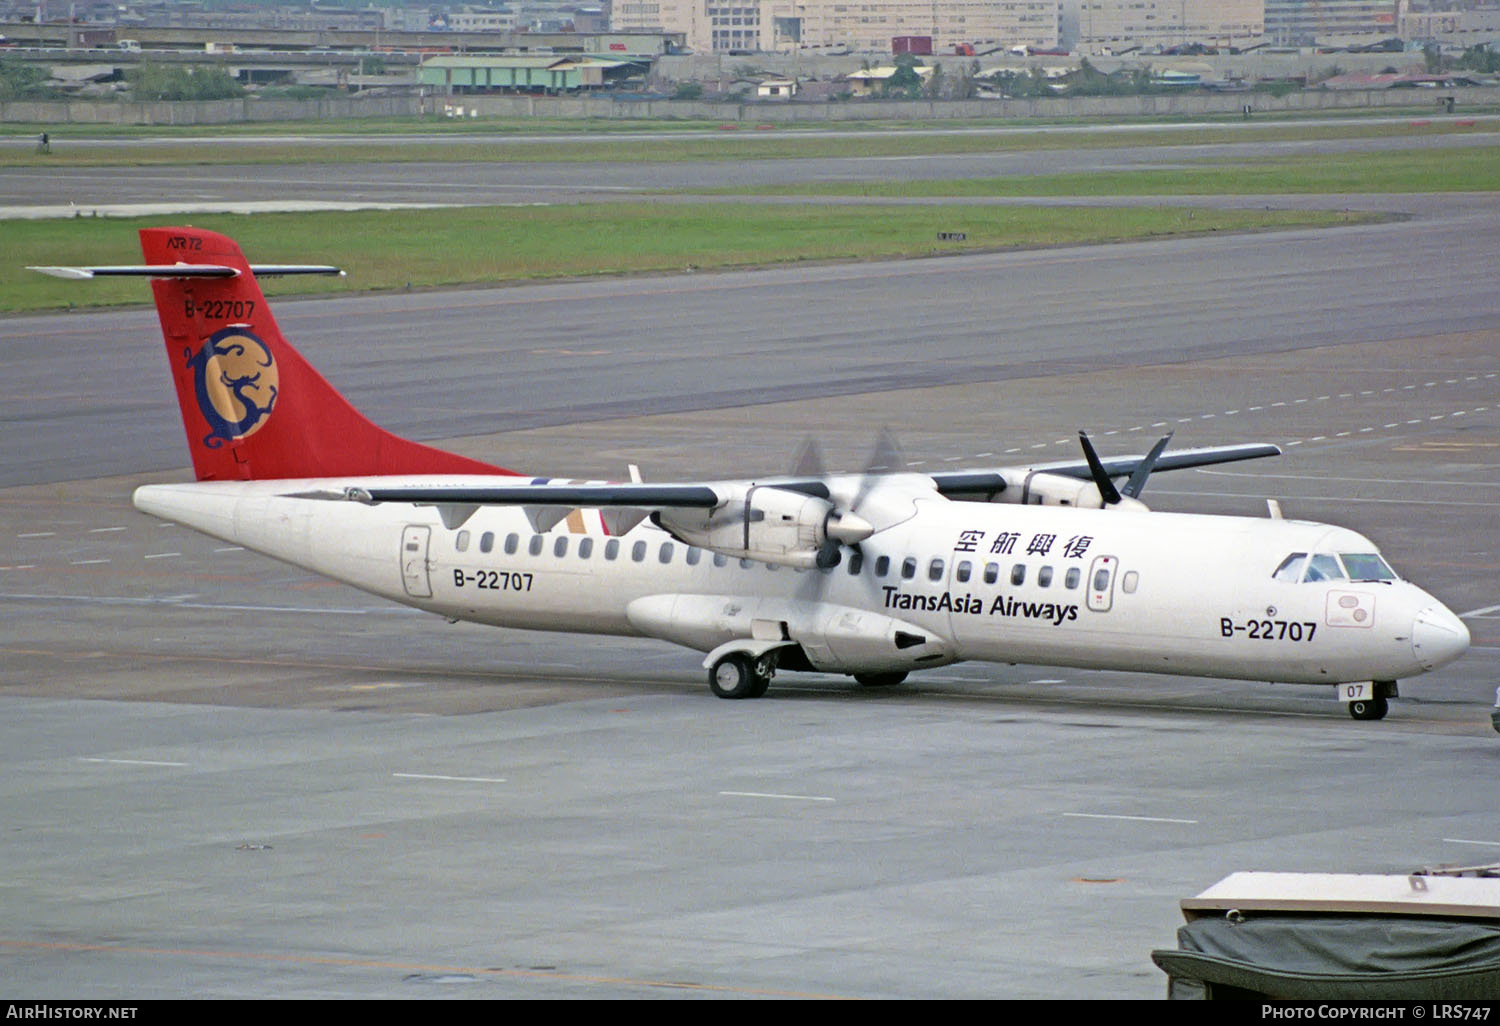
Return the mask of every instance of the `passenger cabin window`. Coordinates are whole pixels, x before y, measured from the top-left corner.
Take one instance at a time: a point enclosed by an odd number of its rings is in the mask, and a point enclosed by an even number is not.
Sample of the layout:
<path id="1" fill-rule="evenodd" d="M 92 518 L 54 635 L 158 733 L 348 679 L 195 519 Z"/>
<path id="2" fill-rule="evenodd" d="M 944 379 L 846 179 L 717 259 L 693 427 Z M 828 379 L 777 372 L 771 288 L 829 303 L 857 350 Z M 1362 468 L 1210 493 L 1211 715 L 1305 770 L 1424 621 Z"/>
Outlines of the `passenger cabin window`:
<path id="1" fill-rule="evenodd" d="M 634 543 L 631 554 L 631 559 L 638 563 L 644 560 L 647 550 L 647 544 L 644 540 Z"/>
<path id="2" fill-rule="evenodd" d="M 458 552 L 466 552 L 469 545 L 471 536 L 469 530 L 462 530 L 457 533 L 455 540 L 455 550 Z"/>
<path id="3" fill-rule="evenodd" d="M 586 559 L 590 558 L 594 544 L 594 539 L 591 537 L 585 537 L 580 540 L 578 548 L 578 554 L 581 559 Z"/>
<path id="4" fill-rule="evenodd" d="M 916 557 L 909 557 L 904 558 L 901 569 L 901 578 L 907 580 L 911 579 L 915 576 L 917 565 Z"/>
<path id="5" fill-rule="evenodd" d="M 1054 571 L 1051 566 L 1044 566 L 1039 569 L 1037 580 L 1038 586 L 1043 588 L 1050 587 L 1053 579 Z"/>
<path id="6" fill-rule="evenodd" d="M 492 551 L 494 543 L 494 532 L 485 532 L 480 536 L 479 551 L 486 554 Z"/>
<path id="7" fill-rule="evenodd" d="M 659 562 L 663 564 L 667 564 L 671 561 L 674 550 L 672 543 L 663 543 L 660 548 L 659 553 Z"/>
<path id="8" fill-rule="evenodd" d="M 530 555 L 535 556 L 540 555 L 544 546 L 544 538 L 540 535 L 533 535 L 528 546 L 528 551 Z"/>
<path id="9" fill-rule="evenodd" d="M 566 555 L 568 547 L 568 536 L 564 535 L 557 537 L 554 543 L 553 552 L 554 556 L 559 558 Z"/>
<path id="10" fill-rule="evenodd" d="M 855 551 L 851 556 L 848 565 L 848 572 L 851 576 L 855 576 L 859 574 L 861 570 L 863 561 L 862 553 Z"/>
<path id="11" fill-rule="evenodd" d="M 972 565 L 970 561 L 964 560 L 957 564 L 955 571 L 955 577 L 958 582 L 965 583 L 969 581 L 972 573 Z"/>
<path id="12" fill-rule="evenodd" d="M 1064 586 L 1068 589 L 1073 590 L 1078 588 L 1081 582 L 1081 571 L 1078 567 L 1069 568 L 1065 576 Z"/>
<path id="13" fill-rule="evenodd" d="M 727 565 L 728 561 L 728 557 L 722 553 L 715 552 L 712 561 L 714 566 L 721 568 Z"/>
<path id="14" fill-rule="evenodd" d="M 504 542 L 504 553 L 514 555 L 518 550 L 519 544 L 519 535 L 515 533 L 509 533 Z"/>
<path id="15" fill-rule="evenodd" d="M 882 578 L 888 575 L 890 564 L 890 557 L 882 555 L 877 558 L 875 564 L 875 577 Z"/>
<path id="16" fill-rule="evenodd" d="M 1010 583 L 1017 586 L 1024 584 L 1026 576 L 1026 565 L 1018 563 L 1013 566 L 1010 576 Z"/>
<path id="17" fill-rule="evenodd" d="M 983 581 L 987 584 L 993 584 L 997 582 L 999 574 L 999 564 L 991 562 L 985 565 L 983 575 Z"/>
<path id="18" fill-rule="evenodd" d="M 1122 582 L 1122 590 L 1128 594 L 1133 594 L 1137 589 L 1139 581 L 1139 574 L 1135 571 L 1128 571 L 1123 575 Z"/>
<path id="19" fill-rule="evenodd" d="M 698 565 L 702 555 L 702 550 L 696 547 L 690 546 L 686 550 L 685 556 L 687 565 Z"/>
<path id="20" fill-rule="evenodd" d="M 928 572 L 928 576 L 929 580 L 934 582 L 941 581 L 943 577 L 944 565 L 944 561 L 939 558 L 935 558 L 930 561 Z"/>
<path id="21" fill-rule="evenodd" d="M 606 561 L 612 561 L 618 558 L 620 547 L 620 542 L 618 538 L 610 538 L 606 543 L 604 553 Z"/>

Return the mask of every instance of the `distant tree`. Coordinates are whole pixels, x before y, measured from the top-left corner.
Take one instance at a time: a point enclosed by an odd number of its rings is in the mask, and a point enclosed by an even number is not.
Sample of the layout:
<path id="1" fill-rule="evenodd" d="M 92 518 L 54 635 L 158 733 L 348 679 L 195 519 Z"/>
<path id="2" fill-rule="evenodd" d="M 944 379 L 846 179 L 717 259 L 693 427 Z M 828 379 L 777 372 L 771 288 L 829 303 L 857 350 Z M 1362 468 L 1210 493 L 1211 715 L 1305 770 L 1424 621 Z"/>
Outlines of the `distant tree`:
<path id="1" fill-rule="evenodd" d="M 923 82 L 915 70 L 917 62 L 915 57 L 908 55 L 901 55 L 895 59 L 895 73 L 884 83 L 883 92 L 886 97 L 916 99 L 921 95 Z"/>
<path id="2" fill-rule="evenodd" d="M 125 74 L 133 99 L 142 101 L 201 100 L 235 98 L 244 94 L 243 87 L 226 71 L 220 68 L 202 67 L 166 66 L 145 62 Z"/>
<path id="3" fill-rule="evenodd" d="M 978 93 L 978 83 L 976 79 L 978 61 L 974 61 L 969 65 L 961 68 L 959 73 L 948 85 L 946 94 L 948 98 L 956 100 L 965 100 L 974 98 Z"/>
<path id="4" fill-rule="evenodd" d="M 698 100 L 702 98 L 704 90 L 702 84 L 694 82 L 681 82 L 674 88 L 673 99 L 682 100 Z"/>
<path id="5" fill-rule="evenodd" d="M 1457 62 L 1457 67 L 1482 73 L 1491 74 L 1500 73 L 1500 51 L 1493 50 L 1485 43 L 1466 49 Z"/>
<path id="6" fill-rule="evenodd" d="M 53 97 L 57 91 L 48 86 L 49 74 L 45 68 L 14 58 L 0 58 L 0 100 L 19 99 L 40 99 Z"/>
<path id="7" fill-rule="evenodd" d="M 920 87 L 923 94 L 928 100 L 937 99 L 943 96 L 945 88 L 942 64 L 935 64 L 931 72 L 924 83 Z"/>

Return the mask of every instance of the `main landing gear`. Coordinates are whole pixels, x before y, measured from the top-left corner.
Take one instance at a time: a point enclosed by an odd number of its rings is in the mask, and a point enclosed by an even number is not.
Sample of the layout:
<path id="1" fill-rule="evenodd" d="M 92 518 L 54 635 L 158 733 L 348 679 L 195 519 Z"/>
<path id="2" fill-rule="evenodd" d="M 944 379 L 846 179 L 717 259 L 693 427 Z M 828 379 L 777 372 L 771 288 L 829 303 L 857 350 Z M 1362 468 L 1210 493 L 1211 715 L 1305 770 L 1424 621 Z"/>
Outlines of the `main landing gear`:
<path id="1" fill-rule="evenodd" d="M 715 662 L 709 673 L 710 688 L 717 697 L 728 699 L 759 698 L 765 694 L 775 673 L 776 661 L 773 653 L 767 653 L 758 657 L 742 652 L 730 652 Z"/>

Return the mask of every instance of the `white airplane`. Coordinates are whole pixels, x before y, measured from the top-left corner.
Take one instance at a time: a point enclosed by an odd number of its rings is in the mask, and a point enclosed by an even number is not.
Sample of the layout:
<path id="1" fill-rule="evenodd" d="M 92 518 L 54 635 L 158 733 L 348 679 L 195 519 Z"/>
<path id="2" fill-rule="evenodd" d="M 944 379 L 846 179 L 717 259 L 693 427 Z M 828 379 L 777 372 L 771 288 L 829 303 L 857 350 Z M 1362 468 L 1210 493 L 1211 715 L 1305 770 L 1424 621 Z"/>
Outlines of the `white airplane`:
<path id="1" fill-rule="evenodd" d="M 195 228 L 141 230 L 146 265 L 35 269 L 63 277 L 136 276 L 151 278 L 197 480 L 138 488 L 136 508 L 446 619 L 520 628 L 655 637 L 704 652 L 710 688 L 723 699 L 760 697 L 778 669 L 848 674 L 863 685 L 896 685 L 912 671 L 972 660 L 1332 685 L 1357 720 L 1384 717 L 1399 680 L 1449 664 L 1470 644 L 1466 626 L 1438 600 L 1394 573 L 1371 541 L 1350 530 L 1317 523 L 1251 518 L 1148 512 L 1138 497 L 1150 473 L 1279 454 L 1275 445 L 1238 445 L 1165 453 L 1165 437 L 1146 455 L 1101 460 L 1083 435 L 1084 461 L 929 474 L 873 466 L 860 474 L 825 474 L 809 462 L 784 479 L 664 484 L 567 482 L 528 477 L 396 437 L 367 421 L 285 341 L 255 280 L 269 274 L 340 273 L 329 266 L 249 265 L 232 239 Z"/>

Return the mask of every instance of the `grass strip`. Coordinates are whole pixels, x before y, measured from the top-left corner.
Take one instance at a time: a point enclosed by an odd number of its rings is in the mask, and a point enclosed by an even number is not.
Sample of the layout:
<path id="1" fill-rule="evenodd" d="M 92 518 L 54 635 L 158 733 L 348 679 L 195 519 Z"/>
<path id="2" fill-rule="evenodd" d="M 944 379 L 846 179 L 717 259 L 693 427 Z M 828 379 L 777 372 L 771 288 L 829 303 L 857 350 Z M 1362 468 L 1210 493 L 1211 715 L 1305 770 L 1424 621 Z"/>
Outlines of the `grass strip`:
<path id="1" fill-rule="evenodd" d="M 547 278 L 754 266 L 804 261 L 838 261 L 912 257 L 1004 248 L 1100 243 L 1189 234 L 1355 223 L 1372 219 L 1369 215 L 1314 211 L 962 206 L 924 207 L 710 203 L 627 203 L 552 207 L 483 207 L 446 210 L 333 212 L 256 215 L 193 215 L 191 223 L 236 237 L 251 261 L 337 263 L 349 272 L 346 279 L 270 279 L 265 284 L 267 294 L 348 292 L 485 284 Z M 143 303 L 150 297 L 142 282 L 102 279 L 86 283 L 66 282 L 23 270 L 26 265 L 139 264 L 137 228 L 171 222 L 159 217 L 4 222 L 5 262 L 0 268 L 0 313 Z M 939 240 L 939 233 L 963 233 L 964 239 Z"/>
<path id="2" fill-rule="evenodd" d="M 937 180 L 835 182 L 717 189 L 715 194 L 880 197 L 884 198 L 1070 196 L 1330 194 L 1489 191 L 1500 189 L 1500 143 L 1494 145 L 1435 149 L 1422 148 L 1251 161 L 1221 166 L 1192 165 L 1141 170 L 1083 172 Z"/>

